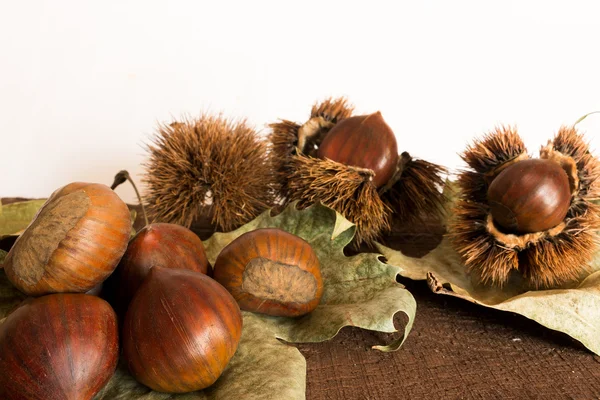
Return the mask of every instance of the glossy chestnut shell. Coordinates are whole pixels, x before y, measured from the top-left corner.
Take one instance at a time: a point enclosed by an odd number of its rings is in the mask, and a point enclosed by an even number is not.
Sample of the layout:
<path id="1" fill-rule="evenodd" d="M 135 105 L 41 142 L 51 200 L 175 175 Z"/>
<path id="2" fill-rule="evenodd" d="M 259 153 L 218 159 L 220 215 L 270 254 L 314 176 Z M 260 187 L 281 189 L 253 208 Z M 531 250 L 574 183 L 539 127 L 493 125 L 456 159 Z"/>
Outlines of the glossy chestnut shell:
<path id="1" fill-rule="evenodd" d="M 131 229 L 130 213 L 125 203 L 108 187 L 100 184 L 80 183 L 72 183 L 56 191 L 40 209 L 31 223 L 17 240 L 5 259 L 4 267 L 7 277 L 15 287 L 24 293 L 33 296 L 59 292 L 87 292 L 103 281 L 113 272 L 126 249 Z"/>
<path id="2" fill-rule="evenodd" d="M 230 292 L 239 304 L 241 309 L 276 316 L 297 317 L 310 312 L 317 307 L 323 293 L 323 285 L 319 261 L 316 254 L 308 243 L 301 238 L 279 229 L 265 228 L 248 232 L 240 236 L 223 249 L 217 258 L 214 268 L 214 278 Z"/>
<path id="3" fill-rule="evenodd" d="M 156 391 L 171 393 L 183 393 L 202 389 L 211 385 L 217 380 L 236 351 L 241 336 L 242 320 L 240 309 L 230 294 L 214 280 L 203 274 L 193 271 L 153 267 L 133 298 L 126 315 L 123 330 L 123 353 L 130 371 L 138 381 Z"/>
<path id="4" fill-rule="evenodd" d="M 209 263 L 202 242 L 197 235 L 190 230 L 182 226 L 168 223 L 153 223 L 140 230 L 130 242 L 128 247 L 116 270 L 107 282 L 111 290 L 116 293 L 114 304 L 118 315 L 122 316 L 126 313 L 128 305 L 152 267 L 159 266 L 166 268 L 186 269 L 206 274 Z"/>
<path id="5" fill-rule="evenodd" d="M 544 231 L 553 228 L 563 221 L 569 209 L 571 198 L 571 191 L 567 174 L 558 163 L 544 159 L 530 159 L 517 162 L 503 170 L 492 182 L 488 189 L 487 196 L 491 211 L 493 221 L 507 232 L 512 233 L 524 234 Z"/>
<path id="6" fill-rule="evenodd" d="M 29 300 L 11 314 L 0 326 L 0 398 L 4 400 L 26 399 L 31 400 L 89 400 L 109 381 L 116 368 L 119 353 L 116 315 L 108 303 L 98 297 L 82 294 L 54 294 Z"/>
<path id="7" fill-rule="evenodd" d="M 354 116 L 342 120 L 332 127 L 320 145 L 317 154 L 319 158 L 326 158 L 347 165 L 373 170 L 375 174 L 373 181 L 378 188 L 384 185 L 392 178 L 396 170 L 399 158 L 396 138 L 392 130 L 385 122 L 380 111 L 369 115 Z"/>

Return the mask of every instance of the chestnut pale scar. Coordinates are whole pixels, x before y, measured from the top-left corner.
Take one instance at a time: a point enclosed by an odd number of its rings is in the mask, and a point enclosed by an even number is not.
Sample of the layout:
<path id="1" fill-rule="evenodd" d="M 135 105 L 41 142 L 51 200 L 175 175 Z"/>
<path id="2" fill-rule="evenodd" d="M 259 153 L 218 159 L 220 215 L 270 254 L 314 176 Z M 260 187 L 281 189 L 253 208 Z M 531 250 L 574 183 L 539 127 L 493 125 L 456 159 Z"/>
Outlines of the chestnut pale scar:
<path id="1" fill-rule="evenodd" d="M 39 213 L 15 244 L 15 250 L 19 250 L 19 256 L 12 259 L 14 265 L 11 270 L 28 285 L 35 285 L 41 280 L 46 272 L 46 265 L 62 241 L 86 213 L 90 206 L 91 202 L 87 194 L 83 191 L 76 191 L 50 201 L 44 206 L 43 213 Z"/>
<path id="2" fill-rule="evenodd" d="M 243 274 L 242 281 L 242 289 L 246 292 L 261 299 L 281 302 L 306 303 L 311 301 L 315 298 L 317 291 L 317 281 L 312 273 L 305 271 L 294 265 L 287 264 L 274 261 L 261 257 L 257 257 L 249 261 Z"/>

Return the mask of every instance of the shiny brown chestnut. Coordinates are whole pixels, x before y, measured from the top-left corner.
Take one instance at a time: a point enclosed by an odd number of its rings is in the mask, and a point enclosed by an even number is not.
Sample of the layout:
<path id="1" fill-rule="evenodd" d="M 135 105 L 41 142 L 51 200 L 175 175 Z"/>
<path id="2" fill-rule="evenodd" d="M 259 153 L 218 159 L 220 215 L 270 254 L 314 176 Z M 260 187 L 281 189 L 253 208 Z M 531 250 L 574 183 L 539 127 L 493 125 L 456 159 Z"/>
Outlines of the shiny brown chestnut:
<path id="1" fill-rule="evenodd" d="M 319 147 L 317 154 L 319 158 L 326 158 L 347 165 L 373 170 L 375 174 L 373 181 L 378 188 L 385 185 L 392 177 L 396 171 L 399 158 L 396 138 L 392 130 L 385 122 L 380 112 L 368 115 L 354 116 L 346 118 L 335 124 L 327 134 Z"/>
<path id="2" fill-rule="evenodd" d="M 559 164 L 553 161 L 545 159 L 530 159 L 517 162 L 507 167 L 494 178 L 488 189 L 487 196 L 494 222 L 509 233 L 525 234 L 543 231 L 553 228 L 563 221 L 569 208 L 571 199 L 571 191 L 567 174 Z"/>
<path id="3" fill-rule="evenodd" d="M 59 292 L 87 292 L 103 281 L 113 272 L 126 249 L 131 229 L 130 213 L 125 203 L 106 185 L 76 182 L 56 190 L 38 212 L 34 219 L 15 243 L 6 257 L 4 267 L 7 277 L 15 287 L 24 293 L 33 296 Z"/>
<path id="4" fill-rule="evenodd" d="M 316 254 L 309 244 L 301 238 L 279 229 L 265 228 L 248 232 L 240 236 L 223 249 L 217 258 L 214 267 L 214 278 L 230 292 L 239 304 L 241 309 L 276 316 L 297 317 L 313 311 L 318 305 L 323 293 L 323 285 L 319 261 Z"/>
<path id="5" fill-rule="evenodd" d="M 153 266 L 160 266 L 165 268 L 186 269 L 206 274 L 208 269 L 208 260 L 202 242 L 197 235 L 190 230 L 180 225 L 167 223 L 155 223 L 146 226 L 137 233 L 135 237 L 131 240 L 125 253 L 113 275 L 108 279 L 109 290 L 116 292 L 113 304 L 118 315 L 123 317 L 131 300 Z"/>
<path id="6" fill-rule="evenodd" d="M 9 316 L 0 326 L 0 398 L 6 400 L 26 399 L 31 400 L 89 400 L 108 382 L 116 369 L 119 353 L 116 315 L 108 303 L 98 297 L 82 294 L 53 294 L 27 301 Z"/>
<path id="7" fill-rule="evenodd" d="M 216 381 L 236 351 L 241 336 L 242 320 L 240 309 L 231 295 L 218 283 L 202 273 L 186 270 L 164 268 L 155 266 L 151 270 L 134 297 L 127 312 L 123 329 L 123 353 L 130 371 L 139 382 L 159 392 L 176 393 L 190 392 L 208 387 Z"/>

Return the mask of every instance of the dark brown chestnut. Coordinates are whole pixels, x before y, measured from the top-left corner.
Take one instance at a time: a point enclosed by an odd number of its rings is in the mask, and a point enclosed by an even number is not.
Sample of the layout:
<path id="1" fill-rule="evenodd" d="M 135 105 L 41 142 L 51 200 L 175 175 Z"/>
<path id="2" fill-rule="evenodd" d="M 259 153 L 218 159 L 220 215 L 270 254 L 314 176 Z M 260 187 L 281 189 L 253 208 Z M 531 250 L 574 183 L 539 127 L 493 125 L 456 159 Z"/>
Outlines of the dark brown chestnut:
<path id="1" fill-rule="evenodd" d="M 168 223 L 153 223 L 140 230 L 130 242 L 128 247 L 116 270 L 107 283 L 110 290 L 115 292 L 115 298 L 113 304 L 119 316 L 124 316 L 131 300 L 153 266 L 160 266 L 165 268 L 186 269 L 206 274 L 208 269 L 208 261 L 202 242 L 197 235 L 190 230 L 182 226 Z"/>
<path id="2" fill-rule="evenodd" d="M 559 164 L 553 161 L 544 159 L 530 159 L 517 162 L 501 171 L 493 180 L 488 189 L 487 196 L 494 222 L 509 233 L 523 234 L 543 231 L 553 228 L 563 221 L 569 208 L 571 199 L 571 191 L 567 174 Z"/>
<path id="3" fill-rule="evenodd" d="M 108 303 L 98 297 L 82 294 L 55 294 L 29 300 L 10 315 L 0 326 L 0 398 L 4 400 L 89 400 L 106 384 L 115 371 L 118 359 L 118 339 L 116 315 Z"/>
<path id="4" fill-rule="evenodd" d="M 31 223 L 17 240 L 6 257 L 4 267 L 7 277 L 15 287 L 27 295 L 34 296 L 59 292 L 87 292 L 103 281 L 113 272 L 126 249 L 131 230 L 130 214 L 126 204 L 106 185 L 76 182 L 68 185 L 56 191 L 41 208 Z"/>
<path id="5" fill-rule="evenodd" d="M 279 229 L 265 228 L 248 232 L 240 236 L 223 249 L 217 258 L 214 268 L 214 278 L 228 290 L 238 302 L 241 309 L 276 316 L 297 317 L 310 312 L 317 307 L 323 293 L 323 284 L 317 255 L 308 243 L 299 237 Z"/>
<path id="6" fill-rule="evenodd" d="M 326 158 L 347 165 L 373 170 L 375 174 L 373 180 L 377 188 L 385 185 L 392 177 L 396 171 L 399 157 L 396 138 L 392 130 L 385 122 L 380 111 L 369 115 L 355 116 L 343 119 L 331 128 L 320 145 L 317 154 L 319 158 Z"/>
<path id="7" fill-rule="evenodd" d="M 190 392 L 208 387 L 216 381 L 236 351 L 241 336 L 242 320 L 240 309 L 231 295 L 217 282 L 205 275 L 194 271 L 164 268 L 155 266 L 139 288 L 128 309 L 123 328 L 123 353 L 130 371 L 139 382 L 159 392 L 176 393 Z"/>

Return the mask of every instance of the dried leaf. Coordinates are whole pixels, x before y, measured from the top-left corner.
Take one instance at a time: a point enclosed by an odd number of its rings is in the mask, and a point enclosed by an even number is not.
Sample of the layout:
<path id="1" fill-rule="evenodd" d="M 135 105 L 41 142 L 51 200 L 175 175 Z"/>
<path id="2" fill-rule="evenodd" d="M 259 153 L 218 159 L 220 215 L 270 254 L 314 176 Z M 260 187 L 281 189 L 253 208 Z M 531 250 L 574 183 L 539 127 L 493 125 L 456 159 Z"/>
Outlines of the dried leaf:
<path id="1" fill-rule="evenodd" d="M 40 200 L 32 200 L 14 203 L 2 206 L 0 206 L 0 239 L 6 236 L 19 235 L 29 224 L 37 212 L 45 202 L 45 198 Z"/>
<path id="2" fill-rule="evenodd" d="M 422 258 L 407 257 L 400 252 L 378 244 L 377 247 L 391 264 L 401 266 L 401 275 L 414 280 L 427 280 L 430 288 L 435 293 L 455 296 L 486 307 L 517 313 L 535 321 L 548 328 L 568 334 L 596 354 L 600 354 L 600 252 L 597 253 L 593 262 L 591 275 L 578 284 L 560 289 L 527 291 L 518 276 L 513 277 L 503 288 L 480 285 L 471 280 L 460 257 L 445 238 L 440 245 Z"/>

